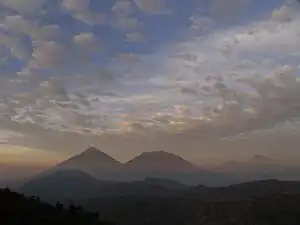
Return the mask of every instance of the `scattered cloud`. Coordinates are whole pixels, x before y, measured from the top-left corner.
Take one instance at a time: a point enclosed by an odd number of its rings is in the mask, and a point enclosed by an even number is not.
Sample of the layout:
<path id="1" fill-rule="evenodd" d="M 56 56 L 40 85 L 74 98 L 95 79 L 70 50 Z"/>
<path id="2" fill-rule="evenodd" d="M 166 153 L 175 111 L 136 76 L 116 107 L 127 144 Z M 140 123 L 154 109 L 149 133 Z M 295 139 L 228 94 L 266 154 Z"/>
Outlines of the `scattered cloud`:
<path id="1" fill-rule="evenodd" d="M 115 27 L 125 31 L 129 31 L 136 30 L 142 27 L 142 22 L 136 18 L 132 17 L 125 17 L 121 16 L 123 17 L 118 17 L 116 21 Z"/>
<path id="2" fill-rule="evenodd" d="M 295 16 L 297 12 L 293 9 L 290 7 L 286 5 L 284 5 L 278 9 L 275 9 L 272 14 L 272 18 L 276 21 L 283 22 L 291 22 L 293 17 Z"/>
<path id="3" fill-rule="evenodd" d="M 38 13 L 42 10 L 45 3 L 45 0 L 25 0 L 27 1 L 21 0 L 1 0 L 0 5 L 1 3 L 5 6 L 22 14 L 34 14 Z"/>
<path id="4" fill-rule="evenodd" d="M 30 56 L 30 52 L 29 50 L 23 42 L 18 38 L 11 37 L 7 35 L 3 34 L 5 35 L 1 35 L 0 40 L 0 44 L 8 49 L 13 56 L 20 60 L 23 60 L 29 57 Z"/>
<path id="5" fill-rule="evenodd" d="M 10 31 L 13 32 L 30 36 L 37 37 L 38 33 L 38 29 L 37 25 L 28 20 L 24 19 L 22 16 L 18 15 L 10 15 L 6 17 L 4 23 L 5 28 Z"/>
<path id="6" fill-rule="evenodd" d="M 161 14 L 170 13 L 170 11 L 167 6 L 167 1 L 165 0 L 133 0 L 134 2 L 140 9 L 141 10 L 148 13 L 155 14 Z"/>
<path id="7" fill-rule="evenodd" d="M 58 39 L 63 36 L 63 33 L 59 25 L 44 25 L 39 28 L 38 35 L 38 39 L 40 40 L 49 41 Z"/>
<path id="8" fill-rule="evenodd" d="M 215 25 L 215 21 L 213 19 L 205 17 L 199 16 L 195 16 L 190 17 L 191 24 L 191 28 L 194 30 L 206 33 L 207 32 L 212 31 Z"/>
<path id="9" fill-rule="evenodd" d="M 142 33 L 138 32 L 129 32 L 131 33 L 126 33 L 126 42 L 135 43 L 145 42 L 146 40 L 146 38 Z"/>
<path id="10" fill-rule="evenodd" d="M 81 51 L 86 52 L 99 51 L 100 43 L 100 42 L 97 36 L 92 33 L 81 33 L 77 35 L 76 34 L 73 38 L 73 40 L 75 47 L 76 47 Z"/>
<path id="11" fill-rule="evenodd" d="M 134 13 L 134 10 L 132 2 L 128 1 L 117 1 L 113 6 L 111 10 L 114 14 L 115 13 L 120 16 L 126 16 L 130 15 Z"/>
<path id="12" fill-rule="evenodd" d="M 0 36 L 1 69 L 0 84 L 0 121 L 2 132 L 0 141 L 10 144 L 61 151 L 60 145 L 69 150 L 80 150 L 90 143 L 94 143 L 116 149 L 126 146 L 126 151 L 139 151 L 138 145 L 145 142 L 145 149 L 161 148 L 192 149 L 195 155 L 199 150 L 197 146 L 220 148 L 224 145 L 229 150 L 231 140 L 247 139 L 252 132 L 263 134 L 278 132 L 278 125 L 291 121 L 293 129 L 298 130 L 297 123 L 300 108 L 299 51 L 300 18 L 297 9 L 286 5 L 267 12 L 265 17 L 259 21 L 249 21 L 236 26 L 224 24 L 220 27 L 216 16 L 210 12 L 206 14 L 198 11 L 184 12 L 184 29 L 181 23 L 175 23 L 181 16 L 168 17 L 168 22 L 159 14 L 170 13 L 168 2 L 163 0 L 139 0 L 110 2 L 104 16 L 102 8 L 96 7 L 99 1 L 79 0 L 61 0 L 61 7 L 57 12 L 57 18 L 48 18 L 47 13 L 39 17 L 34 11 L 46 10 L 44 1 L 31 1 L 25 6 L 23 1 L 1 1 L 7 11 L 1 18 L 3 31 Z M 237 15 L 247 2 L 242 0 L 215 0 L 211 3 L 221 16 Z M 167 23 L 175 21 L 173 25 L 162 30 L 148 22 L 155 16 Z M 163 36 L 178 28 L 178 36 L 170 34 L 166 40 Z M 154 43 L 149 35 L 162 36 Z"/>
<path id="13" fill-rule="evenodd" d="M 20 35 L 24 35 L 28 36 L 33 40 L 53 40 L 61 36 L 62 32 L 59 26 L 57 25 L 40 25 L 33 21 L 25 19 L 22 16 L 18 15 L 11 15 L 6 17 L 4 21 L 4 28 L 9 32 L 11 32 Z"/>
<path id="14" fill-rule="evenodd" d="M 33 57 L 33 61 L 32 63 L 35 67 L 49 69 L 55 69 L 62 68 L 67 60 L 67 52 L 66 47 L 54 41 L 49 41 L 51 42 L 43 42 L 41 43 L 37 42 L 34 47 L 32 55 Z"/>
<path id="15" fill-rule="evenodd" d="M 74 18 L 90 25 L 99 24 L 100 22 L 100 24 L 104 22 L 104 15 L 100 14 L 101 13 L 94 12 L 90 10 L 90 0 L 63 0 L 62 3 L 62 5 Z"/>
<path id="16" fill-rule="evenodd" d="M 127 53 L 120 53 L 119 55 L 118 53 L 117 59 L 121 60 L 122 62 L 126 62 L 133 63 L 138 61 L 139 59 L 139 55 L 137 54 L 131 53 L 125 54 Z"/>
<path id="17" fill-rule="evenodd" d="M 240 11 L 245 7 L 249 0 L 213 0 L 212 2 L 213 10 L 218 16 L 222 16 L 224 18 L 232 18 L 233 15 L 239 14 Z"/>

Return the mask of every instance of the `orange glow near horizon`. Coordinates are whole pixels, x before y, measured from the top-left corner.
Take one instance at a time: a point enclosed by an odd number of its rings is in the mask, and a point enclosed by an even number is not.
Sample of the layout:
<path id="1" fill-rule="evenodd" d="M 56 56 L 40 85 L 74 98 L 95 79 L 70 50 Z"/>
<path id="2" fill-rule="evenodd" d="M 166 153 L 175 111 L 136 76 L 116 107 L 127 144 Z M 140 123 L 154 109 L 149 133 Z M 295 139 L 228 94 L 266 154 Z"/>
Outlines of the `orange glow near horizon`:
<path id="1" fill-rule="evenodd" d="M 1 145 L 0 148 L 0 164 L 12 165 L 21 166 L 50 166 L 55 164 L 65 159 L 66 157 L 65 155 L 57 153 L 58 152 L 53 152 L 37 149 L 23 147 L 19 146 L 5 145 Z"/>

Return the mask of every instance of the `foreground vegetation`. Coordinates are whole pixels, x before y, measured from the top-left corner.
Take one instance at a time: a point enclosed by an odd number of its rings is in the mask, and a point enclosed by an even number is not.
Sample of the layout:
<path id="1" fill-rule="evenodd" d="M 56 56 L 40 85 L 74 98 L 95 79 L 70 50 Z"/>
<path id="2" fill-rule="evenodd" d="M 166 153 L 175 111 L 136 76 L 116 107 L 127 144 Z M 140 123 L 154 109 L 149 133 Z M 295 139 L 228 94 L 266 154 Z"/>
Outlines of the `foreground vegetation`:
<path id="1" fill-rule="evenodd" d="M 272 195 L 256 199 L 252 199 L 217 201 L 204 201 L 193 198 L 131 198 L 112 198 L 92 200 L 86 205 L 87 209 L 99 210 L 100 215 L 109 219 L 114 219 L 118 225 L 209 225 L 300 225 L 300 195 L 296 194 L 283 194 L 281 195 Z"/>
<path id="2" fill-rule="evenodd" d="M 54 225 L 58 224 L 69 225 L 105 225 L 109 224 L 126 225 L 300 225 L 300 182 L 284 182 L 273 180 L 252 182 L 217 188 L 211 188 L 203 186 L 189 187 L 181 186 L 173 182 L 162 180 L 149 180 L 142 182 L 135 182 L 126 184 L 118 183 L 100 188 L 99 196 L 94 198 L 72 200 L 73 204 L 66 200 L 64 205 L 52 202 L 52 205 L 41 202 L 37 197 L 26 198 L 25 196 L 7 190 L 0 190 L 0 225 Z M 44 190 L 51 192 L 51 187 Z M 75 206 L 75 202 L 83 207 Z"/>
<path id="3" fill-rule="evenodd" d="M 78 206 L 71 205 L 66 208 L 62 205 L 58 203 L 54 206 L 41 202 L 38 198 L 33 197 L 31 198 L 27 198 L 22 195 L 12 192 L 7 189 L 3 189 L 5 190 L 0 190 L 0 224 L 3 225 L 109 225 L 113 223 L 99 221 L 98 217 L 98 213 L 88 213 L 84 212 L 82 208 Z"/>

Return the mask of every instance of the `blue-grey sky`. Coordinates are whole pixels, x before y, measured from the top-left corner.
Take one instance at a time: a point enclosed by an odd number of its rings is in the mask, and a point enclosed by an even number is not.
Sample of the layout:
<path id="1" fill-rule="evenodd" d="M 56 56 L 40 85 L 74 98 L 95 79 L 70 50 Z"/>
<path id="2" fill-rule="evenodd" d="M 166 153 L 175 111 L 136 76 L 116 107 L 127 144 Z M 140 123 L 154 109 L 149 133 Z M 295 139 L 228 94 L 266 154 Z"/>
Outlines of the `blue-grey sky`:
<path id="1" fill-rule="evenodd" d="M 297 154 L 295 141 L 298 127 L 300 83 L 299 75 L 300 43 L 300 4 L 294 0 L 112 0 L 0 0 L 0 140 L 7 150 L 10 146 L 37 149 L 43 152 L 58 154 L 74 154 L 91 143 L 122 160 L 140 152 L 161 149 L 183 155 L 191 159 L 205 159 L 226 160 L 233 157 L 243 157 L 260 152 L 278 157 L 283 156 L 276 138 L 269 137 L 276 134 L 285 140 L 281 142 L 292 146 L 284 156 Z M 267 143 L 272 143 L 272 148 L 266 147 Z"/>

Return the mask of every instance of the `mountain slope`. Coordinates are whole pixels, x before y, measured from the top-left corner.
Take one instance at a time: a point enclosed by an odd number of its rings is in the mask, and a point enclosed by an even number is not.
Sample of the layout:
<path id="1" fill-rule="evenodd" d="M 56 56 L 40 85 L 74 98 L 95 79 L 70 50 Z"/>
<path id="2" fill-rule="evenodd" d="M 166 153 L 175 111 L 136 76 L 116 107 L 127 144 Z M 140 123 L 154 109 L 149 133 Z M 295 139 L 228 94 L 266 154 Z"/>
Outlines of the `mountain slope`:
<path id="1" fill-rule="evenodd" d="M 144 179 L 148 177 L 165 178 L 178 181 L 182 183 L 190 185 L 194 185 L 199 183 L 203 181 L 202 177 L 207 177 L 209 171 L 205 171 L 185 160 L 179 156 L 169 153 L 162 151 L 158 151 L 154 152 L 145 152 L 129 161 L 124 165 L 123 176 L 129 180 L 139 180 Z"/>
<path id="2" fill-rule="evenodd" d="M 187 188 L 186 186 L 178 182 L 167 179 L 148 178 L 144 180 L 132 182 L 101 181 L 81 171 L 59 171 L 32 180 L 24 184 L 18 191 L 28 196 L 38 196 L 45 201 L 52 203 L 61 202 L 78 201 L 95 197 L 100 197 L 144 196 L 162 196 L 176 193 Z"/>
<path id="3" fill-rule="evenodd" d="M 39 196 L 43 199 L 47 200 L 58 199 L 77 199 L 84 198 L 93 197 L 97 194 L 102 182 L 84 172 L 80 171 L 58 171 L 48 175 L 31 180 L 20 187 L 18 191 L 29 196 Z"/>
<path id="4" fill-rule="evenodd" d="M 258 198 L 271 195 L 288 194 L 300 194 L 300 182 L 293 181 L 282 181 L 270 179 L 271 180 L 263 180 L 251 182 L 242 183 L 223 187 L 210 188 L 200 185 L 196 187 L 191 188 L 188 192 L 188 196 L 192 196 L 194 198 L 198 198 L 204 200 L 232 201 L 239 200 L 243 200 L 247 199 Z"/>
<path id="5" fill-rule="evenodd" d="M 87 173 L 100 179 L 111 180 L 118 172 L 121 168 L 122 164 L 108 155 L 95 148 L 91 147 L 85 151 L 63 162 L 52 168 L 44 174 L 48 174 L 52 172 L 66 170 L 78 170 L 83 171 Z"/>
<path id="6" fill-rule="evenodd" d="M 194 172 L 200 170 L 196 166 L 180 157 L 176 155 L 162 151 L 158 151 L 156 152 L 147 152 L 140 155 L 131 160 L 125 164 L 125 169 L 131 171 L 137 171 L 158 172 Z"/>

